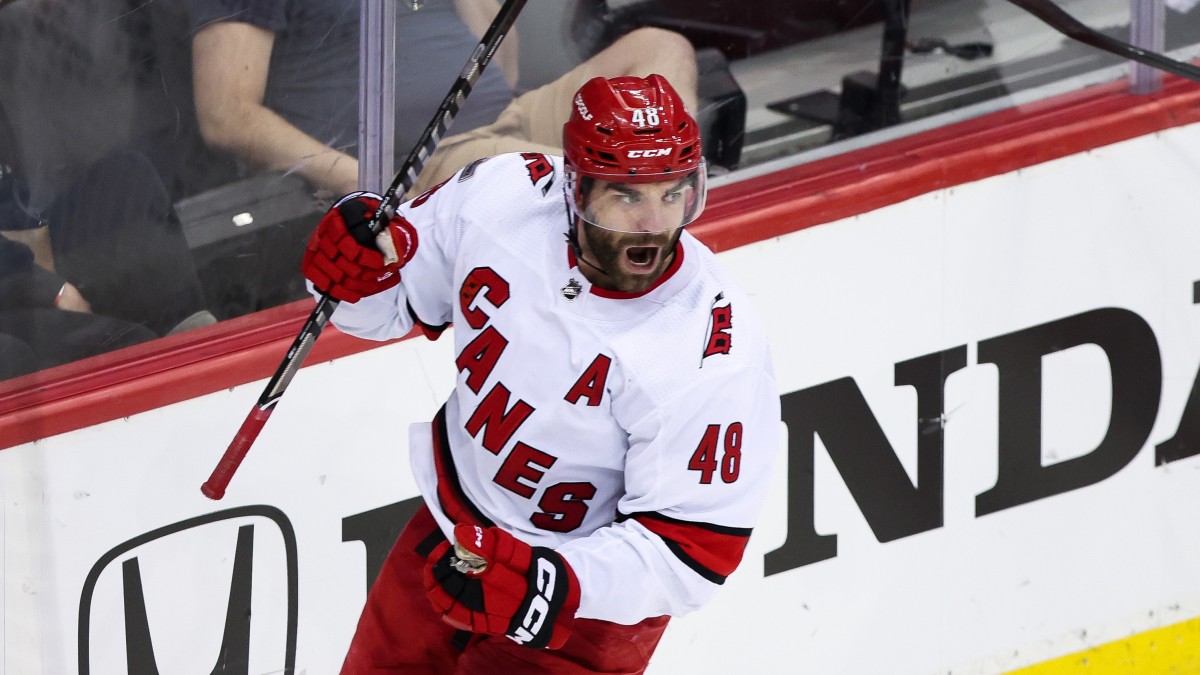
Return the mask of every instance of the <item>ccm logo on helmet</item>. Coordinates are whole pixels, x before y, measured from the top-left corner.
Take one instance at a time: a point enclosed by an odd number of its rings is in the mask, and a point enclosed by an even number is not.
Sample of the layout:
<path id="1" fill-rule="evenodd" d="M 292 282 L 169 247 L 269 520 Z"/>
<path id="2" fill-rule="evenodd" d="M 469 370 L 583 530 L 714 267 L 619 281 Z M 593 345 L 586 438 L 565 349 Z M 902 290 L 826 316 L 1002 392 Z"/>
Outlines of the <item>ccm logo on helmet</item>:
<path id="1" fill-rule="evenodd" d="M 659 149 L 639 150 L 630 150 L 627 155 L 630 158 L 647 158 L 660 157 L 670 155 L 672 149 L 668 148 L 663 148 Z"/>

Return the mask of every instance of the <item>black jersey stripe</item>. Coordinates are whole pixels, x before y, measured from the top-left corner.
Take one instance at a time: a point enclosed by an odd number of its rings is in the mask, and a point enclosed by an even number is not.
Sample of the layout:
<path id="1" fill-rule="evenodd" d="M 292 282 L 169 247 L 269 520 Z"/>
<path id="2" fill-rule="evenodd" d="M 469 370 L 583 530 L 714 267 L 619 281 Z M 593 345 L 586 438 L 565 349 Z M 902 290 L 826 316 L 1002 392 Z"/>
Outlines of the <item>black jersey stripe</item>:
<path id="1" fill-rule="evenodd" d="M 472 520 L 466 523 L 488 527 L 494 526 L 493 522 L 483 514 L 467 497 L 461 486 L 448 441 L 448 432 L 445 417 L 445 405 L 435 415 L 433 427 L 433 444 L 438 477 L 437 497 L 443 512 L 453 520 L 460 524 L 465 517 Z"/>

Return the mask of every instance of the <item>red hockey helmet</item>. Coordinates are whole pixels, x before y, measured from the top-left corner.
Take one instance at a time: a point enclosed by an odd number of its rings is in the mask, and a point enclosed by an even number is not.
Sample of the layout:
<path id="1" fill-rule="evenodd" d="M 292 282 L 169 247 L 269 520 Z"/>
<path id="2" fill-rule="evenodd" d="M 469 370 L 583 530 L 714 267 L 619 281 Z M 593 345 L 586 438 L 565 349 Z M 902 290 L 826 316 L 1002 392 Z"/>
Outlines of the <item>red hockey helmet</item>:
<path id="1" fill-rule="evenodd" d="M 581 192 L 584 186 L 583 177 L 615 183 L 644 183 L 675 182 L 686 192 L 682 226 L 694 221 L 703 209 L 706 197 L 705 170 L 698 125 L 685 108 L 682 100 L 663 76 L 654 74 L 647 77 L 594 78 L 583 85 L 574 96 L 572 113 L 563 128 L 563 145 L 567 179 L 565 185 L 569 204 L 574 214 L 600 227 L 606 227 L 591 218 Z"/>

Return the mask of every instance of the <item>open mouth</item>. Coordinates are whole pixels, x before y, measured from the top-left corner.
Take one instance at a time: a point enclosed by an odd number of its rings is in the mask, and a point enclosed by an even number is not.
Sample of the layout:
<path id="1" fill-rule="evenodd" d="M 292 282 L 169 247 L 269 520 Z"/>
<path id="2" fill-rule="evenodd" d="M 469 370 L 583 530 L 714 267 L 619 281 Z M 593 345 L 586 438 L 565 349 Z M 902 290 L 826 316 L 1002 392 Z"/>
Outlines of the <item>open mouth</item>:
<path id="1" fill-rule="evenodd" d="M 635 271 L 649 271 L 653 269 L 658 257 L 659 248 L 654 246 L 641 246 L 639 247 L 630 247 L 625 249 L 625 258 L 631 268 Z"/>

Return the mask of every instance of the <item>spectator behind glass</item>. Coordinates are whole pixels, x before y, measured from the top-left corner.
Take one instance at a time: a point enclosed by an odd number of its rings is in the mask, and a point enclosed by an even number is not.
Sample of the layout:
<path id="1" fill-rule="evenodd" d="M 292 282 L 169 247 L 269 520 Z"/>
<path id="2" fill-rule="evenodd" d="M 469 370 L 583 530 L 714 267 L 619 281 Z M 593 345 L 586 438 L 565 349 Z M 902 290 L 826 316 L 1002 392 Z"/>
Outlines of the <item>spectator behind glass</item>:
<path id="1" fill-rule="evenodd" d="M 6 357 L 0 376 L 10 377 L 57 365 L 216 322 L 207 310 L 191 256 L 161 181 L 147 159 L 140 154 L 118 150 L 89 167 L 41 214 L 28 207 L 28 192 L 21 178 L 0 160 L 0 336 L 0 350 L 9 349 L 18 363 Z"/>
<path id="2" fill-rule="evenodd" d="M 185 0 L 191 14 L 195 98 L 201 131 L 207 142 L 260 169 L 297 172 L 315 187 L 338 196 L 358 189 L 357 138 L 358 129 L 359 2 L 348 0 Z M 451 127 L 454 134 L 442 140 L 410 194 L 419 193 L 475 159 L 516 150 L 560 154 L 562 128 L 574 90 L 595 76 L 663 74 L 675 85 L 690 110 L 696 107 L 696 71 L 694 51 L 682 35 L 645 27 L 632 32 L 555 81 L 514 98 L 511 86 L 518 81 L 515 34 L 507 37 L 492 66 L 485 71 Z M 398 165 L 416 142 L 500 6 L 495 0 L 427 0 L 416 11 L 407 3 L 399 3 L 396 31 L 396 151 Z"/>

